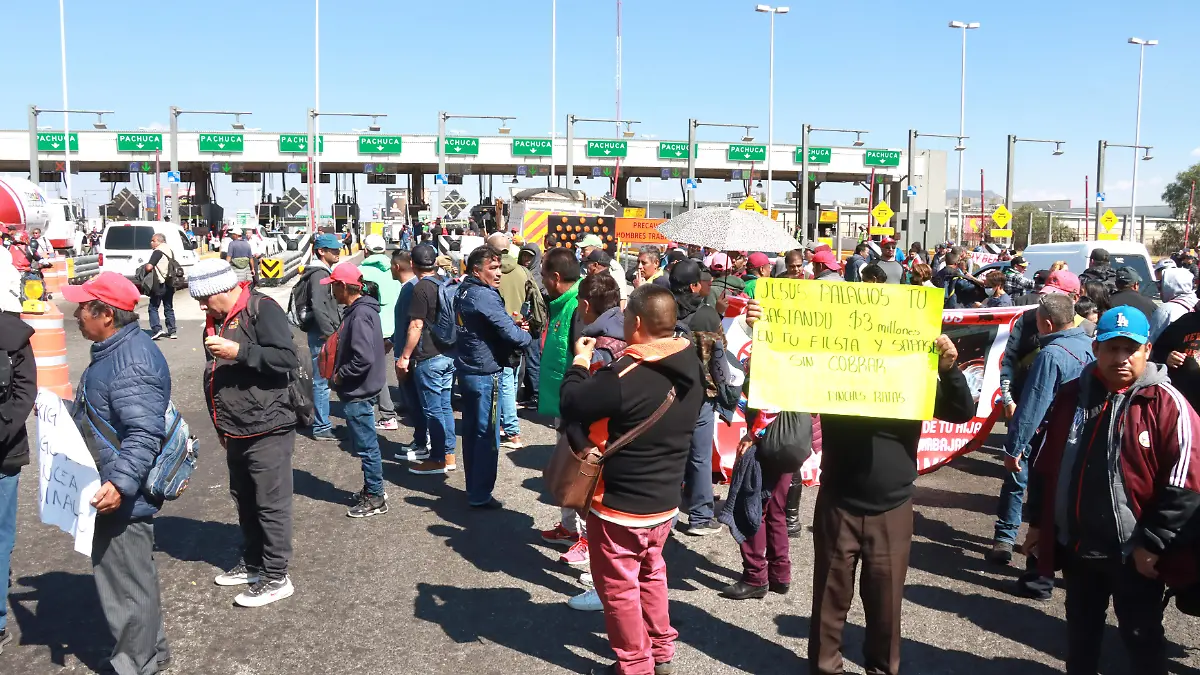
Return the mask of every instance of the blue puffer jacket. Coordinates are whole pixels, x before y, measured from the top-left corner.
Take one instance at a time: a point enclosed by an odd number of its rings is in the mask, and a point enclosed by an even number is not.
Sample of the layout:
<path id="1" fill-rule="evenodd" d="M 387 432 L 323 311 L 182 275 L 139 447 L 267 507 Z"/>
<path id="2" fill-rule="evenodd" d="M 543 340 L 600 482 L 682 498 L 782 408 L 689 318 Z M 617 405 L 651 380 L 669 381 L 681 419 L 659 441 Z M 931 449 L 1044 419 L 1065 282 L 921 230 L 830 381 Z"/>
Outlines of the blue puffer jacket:
<path id="1" fill-rule="evenodd" d="M 73 409 L 73 419 L 87 440 L 91 427 L 82 399 L 84 395 L 96 415 L 114 429 L 121 442 L 120 450 L 113 450 L 107 443 L 90 441 L 88 445 L 96 461 L 101 482 L 112 482 L 122 497 L 121 506 L 113 516 L 123 518 L 141 518 L 154 515 L 162 505 L 147 498 L 141 488 L 160 451 L 165 434 L 165 413 L 171 394 L 171 377 L 167 362 L 153 341 L 134 323 L 124 327 L 111 337 L 91 347 L 91 362 L 81 378 Z"/>
<path id="2" fill-rule="evenodd" d="M 484 284 L 475 276 L 469 275 L 464 278 L 456 292 L 456 319 L 458 327 L 455 355 L 456 373 L 473 375 L 491 375 L 510 365 L 510 357 L 528 345 L 531 340 L 529 333 L 519 328 L 506 310 L 498 290 Z"/>

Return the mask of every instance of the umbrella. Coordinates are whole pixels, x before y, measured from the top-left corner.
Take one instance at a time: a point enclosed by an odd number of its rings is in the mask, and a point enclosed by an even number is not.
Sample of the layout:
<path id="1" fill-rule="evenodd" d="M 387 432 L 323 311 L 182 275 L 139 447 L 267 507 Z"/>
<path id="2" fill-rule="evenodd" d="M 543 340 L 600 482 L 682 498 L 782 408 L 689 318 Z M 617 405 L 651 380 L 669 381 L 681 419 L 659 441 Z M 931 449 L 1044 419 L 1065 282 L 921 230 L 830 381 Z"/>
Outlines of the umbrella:
<path id="1" fill-rule="evenodd" d="M 778 252 L 796 249 L 798 241 L 780 224 L 766 216 L 753 211 L 724 207 L 706 207 L 688 211 L 659 225 L 657 230 L 669 240 L 727 251 L 740 250 L 749 251 Z"/>

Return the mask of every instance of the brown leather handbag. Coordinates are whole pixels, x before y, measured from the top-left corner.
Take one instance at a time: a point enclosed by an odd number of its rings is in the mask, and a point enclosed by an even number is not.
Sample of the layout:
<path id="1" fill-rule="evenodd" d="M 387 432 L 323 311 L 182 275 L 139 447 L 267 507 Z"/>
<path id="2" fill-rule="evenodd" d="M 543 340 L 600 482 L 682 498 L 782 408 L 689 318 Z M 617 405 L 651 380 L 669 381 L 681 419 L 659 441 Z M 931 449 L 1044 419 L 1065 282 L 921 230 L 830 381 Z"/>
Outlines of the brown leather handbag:
<path id="1" fill-rule="evenodd" d="M 594 444 L 577 453 L 572 449 L 565 433 L 559 433 L 555 449 L 543 473 L 543 479 L 556 504 L 563 507 L 584 510 L 590 508 L 605 462 L 612 456 L 643 433 L 663 416 L 675 399 L 676 393 L 673 386 L 663 403 L 648 418 L 607 446 L 603 454 Z"/>

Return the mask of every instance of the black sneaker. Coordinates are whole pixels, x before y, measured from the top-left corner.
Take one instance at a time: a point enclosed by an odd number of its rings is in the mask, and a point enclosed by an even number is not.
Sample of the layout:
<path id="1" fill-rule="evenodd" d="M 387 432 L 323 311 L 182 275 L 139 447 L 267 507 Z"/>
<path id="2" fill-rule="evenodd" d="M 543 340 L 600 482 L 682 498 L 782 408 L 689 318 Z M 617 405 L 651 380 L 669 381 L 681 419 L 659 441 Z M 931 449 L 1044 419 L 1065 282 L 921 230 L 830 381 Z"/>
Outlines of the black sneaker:
<path id="1" fill-rule="evenodd" d="M 1011 563 L 1013 555 L 1013 543 L 1002 541 L 996 541 L 986 557 L 989 562 L 1000 565 L 1006 566 Z"/>
<path id="2" fill-rule="evenodd" d="M 11 633 L 8 632 L 6 627 L 5 629 L 0 629 L 0 654 L 2 654 L 5 646 L 11 643 L 14 639 Z"/>
<path id="3" fill-rule="evenodd" d="M 151 339 L 156 341 L 168 336 L 168 333 L 164 330 L 160 329 L 155 331 L 151 337 Z"/>
<path id="4" fill-rule="evenodd" d="M 714 520 L 707 521 L 709 522 L 693 525 L 689 524 L 683 532 L 690 536 L 705 536 L 713 534 L 720 533 L 723 529 L 720 523 Z"/>
<path id="5" fill-rule="evenodd" d="M 348 499 L 349 503 L 356 506 L 367 494 L 367 488 L 364 486 L 360 491 L 351 494 Z M 383 494 L 383 499 L 386 501 L 388 497 L 386 490 Z"/>
<path id="6" fill-rule="evenodd" d="M 219 586 L 251 585 L 259 582 L 260 578 L 260 570 L 256 568 L 251 568 L 240 561 L 233 568 L 219 575 L 214 579 L 214 583 Z"/>
<path id="7" fill-rule="evenodd" d="M 178 339 L 178 335 L 176 331 L 172 331 L 168 333 L 167 337 L 170 339 L 175 340 L 173 339 Z"/>
<path id="8" fill-rule="evenodd" d="M 376 496 L 363 493 L 357 504 L 349 509 L 347 513 L 347 517 L 358 518 L 368 517 L 379 514 L 384 514 L 388 512 L 388 507 L 385 495 L 380 495 Z"/>
<path id="9" fill-rule="evenodd" d="M 289 576 L 283 578 L 271 580 L 264 579 L 252 585 L 234 599 L 234 603 L 239 606 L 251 608 L 264 606 L 289 597 L 295 592 Z"/>

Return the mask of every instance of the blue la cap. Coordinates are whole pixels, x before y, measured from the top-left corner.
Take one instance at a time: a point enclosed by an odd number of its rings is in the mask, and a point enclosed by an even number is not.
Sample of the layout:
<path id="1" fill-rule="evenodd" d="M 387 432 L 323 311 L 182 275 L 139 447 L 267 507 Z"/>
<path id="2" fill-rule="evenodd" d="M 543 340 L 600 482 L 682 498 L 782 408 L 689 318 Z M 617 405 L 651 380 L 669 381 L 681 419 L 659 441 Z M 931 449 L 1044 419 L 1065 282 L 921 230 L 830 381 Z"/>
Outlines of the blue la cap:
<path id="1" fill-rule="evenodd" d="M 315 248 L 320 249 L 341 250 L 342 246 L 341 242 L 335 235 L 327 233 L 323 233 L 316 236 L 315 241 Z"/>
<path id="2" fill-rule="evenodd" d="M 1101 342 L 1120 337 L 1128 338 L 1140 344 L 1148 343 L 1149 333 L 1149 324 L 1145 315 L 1139 310 L 1130 306 L 1119 306 L 1106 311 L 1097 322 L 1096 341 Z"/>

